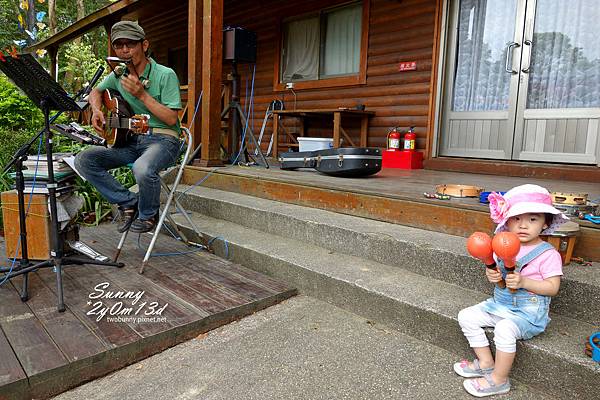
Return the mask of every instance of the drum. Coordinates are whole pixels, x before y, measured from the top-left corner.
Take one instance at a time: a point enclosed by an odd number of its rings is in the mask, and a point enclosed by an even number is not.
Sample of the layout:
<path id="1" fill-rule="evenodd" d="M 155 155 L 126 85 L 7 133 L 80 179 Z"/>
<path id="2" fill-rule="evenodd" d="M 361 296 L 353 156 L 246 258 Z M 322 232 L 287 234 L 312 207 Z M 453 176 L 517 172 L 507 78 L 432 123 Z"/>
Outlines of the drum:
<path id="1" fill-rule="evenodd" d="M 482 188 L 474 186 L 467 185 L 453 184 L 445 184 L 441 185 L 436 185 L 436 193 L 443 195 L 448 195 L 454 197 L 478 197 L 483 190 Z"/>
<path id="2" fill-rule="evenodd" d="M 588 193 L 571 193 L 555 192 L 551 192 L 552 202 L 556 204 L 573 205 L 583 205 L 587 204 L 588 197 Z"/>

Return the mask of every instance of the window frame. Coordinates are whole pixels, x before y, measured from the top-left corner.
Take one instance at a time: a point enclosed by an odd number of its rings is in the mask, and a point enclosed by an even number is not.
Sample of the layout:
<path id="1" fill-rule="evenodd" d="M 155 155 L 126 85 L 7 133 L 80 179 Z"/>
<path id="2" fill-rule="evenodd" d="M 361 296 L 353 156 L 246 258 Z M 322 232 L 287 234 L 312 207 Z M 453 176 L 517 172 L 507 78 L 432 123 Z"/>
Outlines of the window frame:
<path id="1" fill-rule="evenodd" d="M 362 18 L 359 66 L 359 72 L 356 74 L 338 77 L 313 80 L 295 81 L 293 83 L 294 90 L 335 87 L 348 86 L 352 86 L 366 84 L 366 77 L 368 46 L 368 40 L 370 5 L 370 0 L 362 0 Z M 286 83 L 281 82 L 281 58 L 283 47 L 283 26 L 285 22 L 310 16 L 316 14 L 312 12 L 301 15 L 298 15 L 291 18 L 280 19 L 278 24 L 277 39 L 277 44 L 275 52 L 273 90 L 278 92 L 287 90 Z M 326 7 L 315 11 L 319 15 L 325 11 L 354 3 L 355 1 L 337 4 L 333 7 Z"/>

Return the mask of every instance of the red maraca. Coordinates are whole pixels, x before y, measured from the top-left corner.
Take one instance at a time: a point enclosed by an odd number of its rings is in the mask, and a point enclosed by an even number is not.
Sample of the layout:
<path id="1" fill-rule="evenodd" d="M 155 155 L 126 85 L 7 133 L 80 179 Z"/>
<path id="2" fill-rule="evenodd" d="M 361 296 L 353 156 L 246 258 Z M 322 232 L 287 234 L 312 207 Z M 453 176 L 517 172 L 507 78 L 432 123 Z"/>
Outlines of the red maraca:
<path id="1" fill-rule="evenodd" d="M 517 235 L 511 232 L 501 232 L 495 236 L 492 242 L 492 247 L 494 252 L 504 263 L 505 268 L 509 274 L 514 272 L 516 262 L 516 258 L 520 250 L 520 241 Z M 514 289 L 509 289 L 513 292 L 517 291 Z"/>
<path id="2" fill-rule="evenodd" d="M 475 232 L 467 239 L 467 249 L 470 255 L 480 260 L 485 264 L 487 268 L 497 270 L 495 261 L 493 257 L 492 240 L 488 234 L 481 232 Z M 500 288 L 504 288 L 506 283 L 502 280 L 496 283 Z"/>

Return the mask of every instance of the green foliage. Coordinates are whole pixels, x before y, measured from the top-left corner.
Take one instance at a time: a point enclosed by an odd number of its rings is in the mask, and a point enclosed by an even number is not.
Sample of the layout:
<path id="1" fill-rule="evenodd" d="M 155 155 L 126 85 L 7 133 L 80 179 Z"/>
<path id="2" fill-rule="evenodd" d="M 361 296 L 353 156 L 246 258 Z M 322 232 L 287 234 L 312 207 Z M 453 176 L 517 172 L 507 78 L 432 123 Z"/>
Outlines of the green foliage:
<path id="1" fill-rule="evenodd" d="M 78 216 L 77 221 L 85 225 L 97 225 L 108 217 L 112 211 L 111 205 L 102 196 L 93 185 L 77 176 L 75 187 L 75 194 L 79 196 L 84 200 L 84 204 Z M 55 144 L 55 152 L 68 152 L 76 154 L 88 147 L 63 137 L 57 137 Z M 135 184 L 135 179 L 130 169 L 126 167 L 120 167 L 109 172 L 125 187 L 129 188 Z M 86 127 L 90 130 L 94 128 Z"/>
<path id="2" fill-rule="evenodd" d="M 20 32 L 18 27 L 17 20 L 18 3 L 13 0 L 0 0 L 0 21 L 3 21 L 0 25 L 0 48 L 4 48 L 13 44 L 13 40 L 25 39 L 25 32 Z"/>
<path id="3" fill-rule="evenodd" d="M 96 56 L 93 52 L 91 45 L 83 42 L 79 43 L 75 42 L 71 42 L 65 46 L 65 52 L 64 56 L 68 62 L 59 69 L 59 79 L 67 92 L 76 93 L 82 87 L 87 85 L 99 66 L 103 65 L 104 61 Z M 61 78 L 69 77 L 69 79 L 61 79 Z"/>
<path id="4" fill-rule="evenodd" d="M 19 9 L 17 0 L 0 0 L 0 28 L 0 48 L 4 48 L 14 45 L 13 40 L 27 40 L 29 45 L 35 43 L 18 25 L 18 16 L 20 13 L 27 22 L 27 15 L 25 11 Z M 57 31 L 63 30 L 77 21 L 77 12 L 78 2 L 74 1 L 56 1 L 56 15 Z M 42 29 L 35 27 L 38 31 L 37 42 L 45 39 L 51 35 L 49 30 L 48 0 L 41 3 L 36 1 L 32 3 L 35 8 L 29 12 L 33 15 L 38 11 L 43 11 L 47 13 L 42 22 L 47 26 Z M 109 4 L 114 2 L 114 0 L 83 0 L 84 12 L 87 15 L 92 13 Z M 99 37 L 94 37 L 88 42 L 93 44 Z M 31 31 L 33 27 L 29 26 L 26 28 Z M 106 43 L 105 39 L 102 43 Z"/>
<path id="5" fill-rule="evenodd" d="M 3 75 L 0 75 L 0 128 L 6 128 L 16 130 L 28 130 L 35 126 L 42 127 L 43 116 L 42 112 L 24 95 L 23 95 L 11 81 Z"/>

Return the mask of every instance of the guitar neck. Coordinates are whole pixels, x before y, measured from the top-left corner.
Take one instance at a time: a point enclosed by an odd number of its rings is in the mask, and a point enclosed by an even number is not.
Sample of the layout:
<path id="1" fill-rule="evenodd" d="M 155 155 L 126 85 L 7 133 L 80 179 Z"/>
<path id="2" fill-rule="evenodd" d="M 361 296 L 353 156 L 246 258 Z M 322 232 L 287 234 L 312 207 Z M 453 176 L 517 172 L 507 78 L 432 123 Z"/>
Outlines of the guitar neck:
<path id="1" fill-rule="evenodd" d="M 108 120 L 107 124 L 109 128 L 126 129 L 132 129 L 132 122 L 135 121 L 131 118 L 120 118 L 116 116 L 111 116 Z"/>

